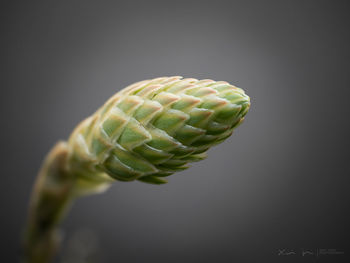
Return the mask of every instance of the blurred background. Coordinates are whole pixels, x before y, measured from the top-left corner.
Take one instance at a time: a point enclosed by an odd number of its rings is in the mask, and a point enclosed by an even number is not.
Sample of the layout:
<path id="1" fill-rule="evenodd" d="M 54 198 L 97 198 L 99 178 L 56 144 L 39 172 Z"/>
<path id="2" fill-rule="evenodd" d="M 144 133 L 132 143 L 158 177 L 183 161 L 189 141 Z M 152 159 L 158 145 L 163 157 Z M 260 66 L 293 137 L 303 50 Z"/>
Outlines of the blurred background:
<path id="1" fill-rule="evenodd" d="M 129 84 L 140 80 L 163 76 L 179 75 L 201 79 L 225 80 L 244 89 L 251 98 L 252 105 L 244 123 L 229 140 L 210 150 L 208 159 L 194 164 L 189 170 L 170 176 L 168 185 L 156 186 L 139 183 L 115 183 L 107 193 L 81 199 L 75 204 L 63 226 L 65 241 L 57 262 L 137 263 L 142 262 L 199 263 L 219 262 L 349 262 L 349 199 L 349 157 L 350 35 L 349 1 L 248 1 L 104 1 L 1 1 L 1 79 L 1 148 L 2 178 L 0 186 L 1 262 L 19 262 L 20 254 L 19 242 L 25 221 L 30 192 L 43 158 L 56 141 L 67 138 L 77 123 L 91 114 L 112 95 Z M 336 255 L 320 255 L 320 249 L 343 252 Z M 314 252 L 303 255 L 303 251 Z"/>

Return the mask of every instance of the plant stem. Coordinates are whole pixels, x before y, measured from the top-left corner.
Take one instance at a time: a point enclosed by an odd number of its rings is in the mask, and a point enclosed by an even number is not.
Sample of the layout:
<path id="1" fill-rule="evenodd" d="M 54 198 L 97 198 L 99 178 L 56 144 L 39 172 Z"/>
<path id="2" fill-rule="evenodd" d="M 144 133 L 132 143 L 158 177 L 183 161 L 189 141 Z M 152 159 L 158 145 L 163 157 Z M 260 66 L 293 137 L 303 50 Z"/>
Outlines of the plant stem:
<path id="1" fill-rule="evenodd" d="M 68 172 L 67 162 L 68 154 L 68 148 L 66 142 L 58 142 L 50 152 L 45 160 L 37 178 L 33 191 L 30 203 L 28 221 L 24 239 L 24 255 L 26 263 L 47 263 L 52 260 L 58 248 L 60 241 L 58 230 L 58 225 L 66 211 L 69 207 L 73 198 L 73 189 L 76 181 L 73 174 Z"/>

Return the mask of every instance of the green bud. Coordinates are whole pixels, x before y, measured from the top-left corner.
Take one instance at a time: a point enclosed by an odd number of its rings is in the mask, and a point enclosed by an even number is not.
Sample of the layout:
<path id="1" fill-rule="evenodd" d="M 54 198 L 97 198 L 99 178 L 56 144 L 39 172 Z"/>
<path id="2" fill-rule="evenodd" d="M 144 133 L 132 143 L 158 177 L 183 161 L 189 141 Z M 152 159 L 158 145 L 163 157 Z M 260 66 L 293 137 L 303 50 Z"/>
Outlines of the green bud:
<path id="1" fill-rule="evenodd" d="M 187 168 L 188 163 L 204 159 L 209 148 L 224 141 L 243 120 L 250 106 L 250 100 L 243 90 L 223 81 L 201 80 L 189 78 L 185 79 L 177 77 L 165 77 L 142 81 L 131 85 L 117 93 L 104 104 L 97 112 L 79 124 L 73 132 L 68 142 L 71 170 L 90 181 L 104 181 L 113 179 L 123 181 L 139 180 L 148 183 L 161 184 L 167 182 L 162 178 Z"/>

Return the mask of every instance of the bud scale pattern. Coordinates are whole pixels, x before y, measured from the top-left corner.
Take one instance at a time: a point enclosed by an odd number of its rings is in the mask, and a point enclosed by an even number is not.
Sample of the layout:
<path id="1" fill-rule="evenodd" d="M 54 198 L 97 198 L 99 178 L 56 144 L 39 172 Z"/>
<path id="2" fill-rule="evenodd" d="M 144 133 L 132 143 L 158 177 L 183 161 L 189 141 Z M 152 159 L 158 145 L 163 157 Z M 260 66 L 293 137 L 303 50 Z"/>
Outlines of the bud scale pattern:
<path id="1" fill-rule="evenodd" d="M 142 81 L 129 86 L 119 92 L 112 97 L 94 114 L 82 122 L 73 132 L 69 140 L 70 158 L 81 165 L 75 169 L 81 174 L 92 175 L 106 178 L 106 174 L 111 178 L 122 181 L 128 181 L 139 180 L 145 182 L 159 184 L 167 182 L 162 178 L 187 168 L 188 163 L 201 160 L 206 157 L 205 152 L 212 146 L 222 142 L 231 135 L 233 131 L 243 120 L 250 106 L 250 100 L 243 90 L 223 81 L 200 80 L 175 76 L 176 77 L 165 77 Z"/>

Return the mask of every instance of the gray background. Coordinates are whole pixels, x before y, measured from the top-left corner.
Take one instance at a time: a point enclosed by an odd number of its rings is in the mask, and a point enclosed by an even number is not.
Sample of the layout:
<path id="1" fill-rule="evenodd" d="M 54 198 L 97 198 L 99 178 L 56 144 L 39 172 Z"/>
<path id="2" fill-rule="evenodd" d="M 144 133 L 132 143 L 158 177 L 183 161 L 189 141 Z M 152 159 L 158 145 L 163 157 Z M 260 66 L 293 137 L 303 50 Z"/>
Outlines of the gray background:
<path id="1" fill-rule="evenodd" d="M 229 140 L 209 151 L 209 159 L 195 164 L 189 170 L 173 175 L 168 185 L 156 186 L 139 183 L 116 183 L 107 193 L 82 199 L 77 202 L 64 224 L 66 239 L 59 262 L 86 262 L 82 258 L 91 255 L 95 262 L 185 262 L 310 262 L 321 261 L 340 262 L 349 256 L 349 120 L 350 72 L 349 1 L 220 1 L 207 1 L 2 1 L 0 5 L 1 15 L 1 146 L 2 178 L 0 187 L 1 217 L 1 262 L 17 262 L 19 257 L 19 239 L 25 219 L 29 194 L 42 159 L 57 140 L 67 138 L 78 122 L 95 111 L 106 99 L 130 83 L 148 78 L 176 75 L 228 81 L 244 89 L 253 101 L 245 122 Z M 346 252 L 343 256 L 302 257 L 298 253 L 303 249 L 335 248 Z M 277 256 L 278 249 L 296 249 L 298 256 Z"/>

